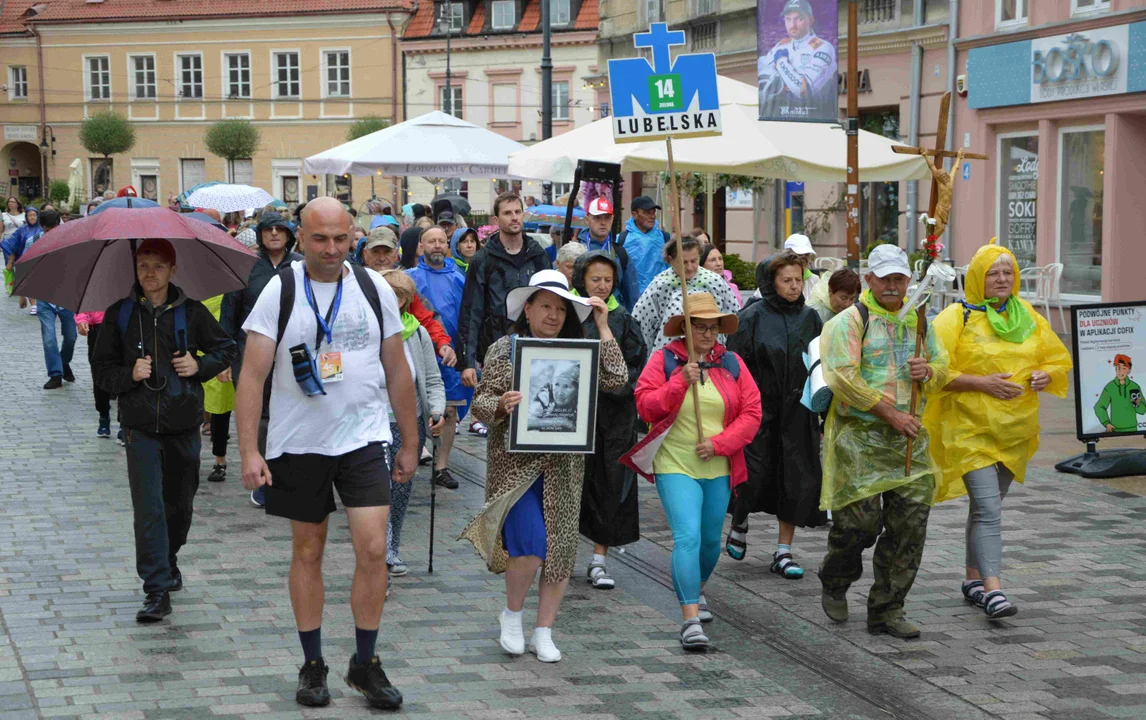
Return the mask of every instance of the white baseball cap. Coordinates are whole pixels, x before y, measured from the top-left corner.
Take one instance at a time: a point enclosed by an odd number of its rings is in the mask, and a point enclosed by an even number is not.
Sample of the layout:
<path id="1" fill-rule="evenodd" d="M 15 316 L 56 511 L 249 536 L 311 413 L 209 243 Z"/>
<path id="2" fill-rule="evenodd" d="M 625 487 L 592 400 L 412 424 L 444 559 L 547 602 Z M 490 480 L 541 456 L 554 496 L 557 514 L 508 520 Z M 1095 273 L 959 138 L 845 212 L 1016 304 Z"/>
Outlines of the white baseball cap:
<path id="1" fill-rule="evenodd" d="M 904 250 L 893 244 L 881 244 L 872 249 L 868 258 L 868 270 L 880 278 L 884 278 L 892 274 L 900 274 L 910 277 L 912 273 L 910 268 L 908 255 Z"/>
<path id="2" fill-rule="evenodd" d="M 587 209 L 587 213 L 594 216 L 613 215 L 614 211 L 611 203 L 607 198 L 601 197 L 597 197 L 590 203 Z"/>
<path id="3" fill-rule="evenodd" d="M 799 255 L 816 254 L 809 239 L 806 235 L 800 234 L 793 234 L 788 237 L 784 244 L 784 248 L 790 250 Z"/>

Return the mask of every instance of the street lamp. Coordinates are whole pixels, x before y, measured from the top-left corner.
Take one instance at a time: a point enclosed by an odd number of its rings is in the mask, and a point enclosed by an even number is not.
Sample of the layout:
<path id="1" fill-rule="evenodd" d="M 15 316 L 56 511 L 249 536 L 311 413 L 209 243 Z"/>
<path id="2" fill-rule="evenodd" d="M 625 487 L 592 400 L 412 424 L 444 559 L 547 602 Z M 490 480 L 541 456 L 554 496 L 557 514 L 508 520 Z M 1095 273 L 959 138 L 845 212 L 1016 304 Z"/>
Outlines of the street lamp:
<path id="1" fill-rule="evenodd" d="M 46 201 L 49 197 L 48 191 L 50 186 L 49 171 L 49 150 L 52 157 L 56 155 L 54 147 L 55 138 L 53 128 L 49 125 L 44 125 L 39 149 L 42 157 L 42 195 Z"/>
<path id="2" fill-rule="evenodd" d="M 439 26 L 441 30 L 445 32 L 447 41 L 446 48 L 446 72 L 445 95 L 443 102 L 443 109 L 447 114 L 452 115 L 451 64 L 452 11 L 451 13 L 453 3 L 448 0 L 441 5 L 441 14 L 439 20 Z"/>

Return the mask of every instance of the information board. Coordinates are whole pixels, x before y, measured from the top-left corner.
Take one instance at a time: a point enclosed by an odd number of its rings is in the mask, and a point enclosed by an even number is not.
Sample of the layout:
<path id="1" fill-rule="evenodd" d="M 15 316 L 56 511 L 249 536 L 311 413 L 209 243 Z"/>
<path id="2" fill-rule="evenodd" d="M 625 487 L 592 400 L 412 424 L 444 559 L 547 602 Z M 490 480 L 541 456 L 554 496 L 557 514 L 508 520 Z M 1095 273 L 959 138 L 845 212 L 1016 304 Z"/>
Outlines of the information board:
<path id="1" fill-rule="evenodd" d="M 1146 368 L 1146 301 L 1141 302 L 1080 305 L 1071 307 L 1074 335 L 1073 341 L 1077 436 L 1081 440 L 1140 434 L 1146 434 L 1146 401 L 1141 384 L 1136 379 Z"/>

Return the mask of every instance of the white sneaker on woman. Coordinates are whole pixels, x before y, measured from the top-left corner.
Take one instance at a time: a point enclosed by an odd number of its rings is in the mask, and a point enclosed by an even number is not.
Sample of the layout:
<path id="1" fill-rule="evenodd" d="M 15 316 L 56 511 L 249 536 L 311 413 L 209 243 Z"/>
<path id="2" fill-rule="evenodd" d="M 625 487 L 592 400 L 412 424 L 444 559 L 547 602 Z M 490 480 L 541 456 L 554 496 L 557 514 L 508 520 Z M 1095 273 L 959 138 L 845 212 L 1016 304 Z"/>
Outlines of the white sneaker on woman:
<path id="1" fill-rule="evenodd" d="M 551 628 L 536 627 L 529 644 L 530 651 L 534 653 L 540 662 L 555 663 L 561 660 L 561 654 L 552 641 L 552 632 Z"/>
<path id="2" fill-rule="evenodd" d="M 522 626 L 521 614 L 519 612 L 516 618 L 509 617 L 507 610 L 503 610 L 499 617 L 501 631 L 499 641 L 500 646 L 508 653 L 512 655 L 522 655 L 525 651 L 525 644 Z"/>

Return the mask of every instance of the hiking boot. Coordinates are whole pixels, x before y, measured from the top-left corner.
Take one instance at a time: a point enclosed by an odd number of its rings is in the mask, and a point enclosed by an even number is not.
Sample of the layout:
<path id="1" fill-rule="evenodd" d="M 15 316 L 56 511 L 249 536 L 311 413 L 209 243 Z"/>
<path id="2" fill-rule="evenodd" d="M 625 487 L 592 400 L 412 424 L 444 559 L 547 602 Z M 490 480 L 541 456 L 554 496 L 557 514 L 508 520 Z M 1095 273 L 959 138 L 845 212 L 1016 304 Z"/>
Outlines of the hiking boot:
<path id="1" fill-rule="evenodd" d="M 458 481 L 453 477 L 448 468 L 433 471 L 433 482 L 440 487 L 448 489 L 457 489 L 459 485 Z"/>
<path id="2" fill-rule="evenodd" d="M 147 594 L 143 607 L 137 613 L 136 618 L 137 622 L 144 623 L 158 622 L 171 613 L 172 609 L 168 591 L 160 591 Z"/>
<path id="3" fill-rule="evenodd" d="M 843 623 L 847 621 L 849 616 L 849 611 L 846 596 L 836 598 L 824 589 L 821 596 L 821 604 L 824 611 L 828 618 L 837 623 Z"/>
<path id="4" fill-rule="evenodd" d="M 869 624 L 868 629 L 869 633 L 874 634 L 887 634 L 900 639 L 911 639 L 918 638 L 921 634 L 919 627 L 905 618 L 900 617 L 889 620 L 883 623 L 873 624 Z"/>
<path id="5" fill-rule="evenodd" d="M 296 692 L 296 702 L 301 705 L 312 707 L 323 707 L 329 704 L 331 698 L 326 680 L 329 668 L 321 657 L 301 666 L 299 673 L 298 688 Z"/>
<path id="6" fill-rule="evenodd" d="M 401 694 L 389 681 L 382 667 L 379 657 L 375 655 L 368 663 L 358 663 L 356 654 L 350 657 L 348 672 L 345 679 L 349 686 L 363 695 L 371 706 L 378 709 L 395 710 L 401 706 L 403 699 Z"/>
<path id="7" fill-rule="evenodd" d="M 212 471 L 206 479 L 210 482 L 222 482 L 226 480 L 227 464 L 215 464 Z"/>

